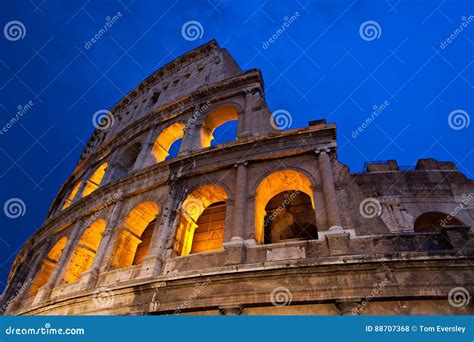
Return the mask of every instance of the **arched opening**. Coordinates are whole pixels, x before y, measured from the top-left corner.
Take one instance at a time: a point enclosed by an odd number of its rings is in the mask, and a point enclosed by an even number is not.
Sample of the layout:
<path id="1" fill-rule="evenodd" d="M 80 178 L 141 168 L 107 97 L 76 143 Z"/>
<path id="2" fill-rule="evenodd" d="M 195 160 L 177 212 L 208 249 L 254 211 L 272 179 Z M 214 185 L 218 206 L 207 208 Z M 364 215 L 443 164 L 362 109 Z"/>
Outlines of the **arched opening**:
<path id="1" fill-rule="evenodd" d="M 207 184 L 200 187 L 189 194 L 183 202 L 180 214 L 174 249 L 178 256 L 184 256 L 193 253 L 197 253 L 208 252 L 222 249 L 224 233 L 224 225 L 226 213 L 226 206 L 225 202 L 228 197 L 226 192 L 221 186 L 213 184 Z"/>
<path id="2" fill-rule="evenodd" d="M 268 202 L 265 208 L 266 213 L 264 221 L 264 244 L 304 240 L 317 239 L 317 234 L 315 213 L 310 196 L 298 190 L 292 191 L 284 191 L 272 197 Z"/>
<path id="3" fill-rule="evenodd" d="M 415 220 L 414 227 L 414 232 L 433 232 L 440 231 L 442 228 L 450 226 L 462 226 L 465 224 L 458 219 L 445 213 L 439 212 L 428 212 L 422 214 Z"/>
<path id="4" fill-rule="evenodd" d="M 111 268 L 114 269 L 128 267 L 141 262 L 144 256 L 148 253 L 148 249 L 155 224 L 151 224 L 154 222 L 159 211 L 156 203 L 152 201 L 146 201 L 139 204 L 132 209 L 125 219 L 123 227 L 119 230 L 111 262 Z M 136 256 L 138 251 L 138 247 L 143 244 L 139 251 L 141 255 Z"/>
<path id="5" fill-rule="evenodd" d="M 238 121 L 232 120 L 227 122 L 226 122 L 221 125 L 214 130 L 213 135 L 213 139 L 211 142 L 211 146 L 215 146 L 221 144 L 229 142 L 236 140 L 237 134 L 237 125 Z"/>
<path id="6" fill-rule="evenodd" d="M 261 244 L 265 242 L 265 225 L 272 226 L 272 222 L 276 217 L 277 221 L 274 225 L 278 224 L 277 229 L 288 232 L 295 230 L 297 231 L 296 227 L 292 227 L 297 222 L 302 224 L 307 233 L 301 232 L 295 236 L 315 236 L 316 232 L 315 221 L 309 218 L 310 212 L 308 205 L 308 199 L 300 193 L 309 196 L 312 214 L 315 219 L 315 206 L 311 181 L 305 175 L 300 172 L 292 170 L 281 170 L 271 174 L 261 181 L 256 190 L 255 203 L 255 239 L 257 243 Z M 289 207 L 294 201 L 302 206 L 296 206 L 288 213 Z M 290 216 L 293 216 L 293 222 L 290 226 L 291 220 Z M 300 209 L 304 213 L 297 213 Z M 275 197 L 272 203 L 268 203 Z M 271 241 L 271 232 L 269 232 L 270 239 Z M 285 199 L 285 194 L 289 197 Z M 276 239 L 277 233 L 274 234 Z M 279 210 L 276 209 L 280 206 Z"/>
<path id="7" fill-rule="evenodd" d="M 160 162 L 166 160 L 170 153 L 169 152 L 172 145 L 179 140 L 183 138 L 184 134 L 184 123 L 178 122 L 169 126 L 162 131 L 155 141 L 152 150 L 152 154 L 156 162 Z M 179 152 L 179 147 L 177 149 Z"/>
<path id="8" fill-rule="evenodd" d="M 81 277 L 82 273 L 86 271 L 90 268 L 95 257 L 106 226 L 105 220 L 100 219 L 93 222 L 85 231 L 81 237 L 72 255 L 64 272 L 63 279 L 64 283 L 71 283 L 77 281 Z"/>
<path id="9" fill-rule="evenodd" d="M 81 183 L 82 182 L 77 182 L 79 183 L 76 183 L 66 200 L 63 206 L 62 210 L 63 210 L 69 207 L 72 203 L 80 187 Z"/>
<path id="10" fill-rule="evenodd" d="M 226 105 L 218 108 L 208 114 L 201 126 L 200 135 L 201 147 L 204 148 L 211 146 L 211 142 L 213 141 L 214 137 L 215 130 L 220 126 L 230 121 L 238 121 L 238 116 L 237 107 L 230 105 Z M 226 133 L 220 132 L 218 137 L 229 139 L 226 141 L 230 141 L 236 139 L 224 134 Z M 229 125 L 227 132 L 231 126 L 233 125 Z"/>
<path id="11" fill-rule="evenodd" d="M 47 256 L 42 262 L 39 270 L 29 290 L 29 295 L 33 296 L 37 293 L 39 289 L 43 287 L 48 283 L 49 279 L 60 259 L 63 251 L 67 243 L 67 237 L 64 236 L 56 242 L 54 246 L 50 250 Z"/>
<path id="12" fill-rule="evenodd" d="M 177 157 L 180 151 L 182 141 L 184 140 L 182 138 L 173 142 L 170 147 L 168 151 L 168 155 L 166 156 L 165 160 L 169 160 L 169 159 Z"/>
<path id="13" fill-rule="evenodd" d="M 96 190 L 100 185 L 105 174 L 105 173 L 109 163 L 105 162 L 99 166 L 92 175 L 87 181 L 83 191 L 82 196 L 83 197 L 87 196 Z"/>

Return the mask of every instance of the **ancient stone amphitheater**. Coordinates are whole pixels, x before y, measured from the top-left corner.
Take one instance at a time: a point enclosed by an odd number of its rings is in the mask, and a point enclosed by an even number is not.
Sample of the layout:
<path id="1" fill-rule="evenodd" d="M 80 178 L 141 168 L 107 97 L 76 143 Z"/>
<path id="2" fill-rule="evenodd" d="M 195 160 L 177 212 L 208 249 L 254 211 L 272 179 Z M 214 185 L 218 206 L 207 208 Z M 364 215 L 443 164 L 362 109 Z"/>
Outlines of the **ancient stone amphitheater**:
<path id="1" fill-rule="evenodd" d="M 474 289 L 473 256 L 474 183 L 463 175 L 453 163 L 424 159 L 411 168 L 400 168 L 395 161 L 368 163 L 364 172 L 355 174 L 337 160 L 336 126 L 323 120 L 311 121 L 306 128 L 279 130 L 277 124 L 282 119 L 272 115 L 265 101 L 262 74 L 257 70 L 242 71 L 226 50 L 211 41 L 170 62 L 147 78 L 103 116 L 80 158 L 78 165 L 60 190 L 41 229 L 26 242 L 13 264 L 8 285 L 1 299 L 2 313 L 18 315 L 127 314 L 257 315 L 295 314 L 300 315 L 474 314 L 469 298 Z M 215 129 L 229 121 L 237 121 L 236 139 L 223 144 L 213 144 Z M 170 155 L 170 146 L 181 140 L 178 155 Z"/>

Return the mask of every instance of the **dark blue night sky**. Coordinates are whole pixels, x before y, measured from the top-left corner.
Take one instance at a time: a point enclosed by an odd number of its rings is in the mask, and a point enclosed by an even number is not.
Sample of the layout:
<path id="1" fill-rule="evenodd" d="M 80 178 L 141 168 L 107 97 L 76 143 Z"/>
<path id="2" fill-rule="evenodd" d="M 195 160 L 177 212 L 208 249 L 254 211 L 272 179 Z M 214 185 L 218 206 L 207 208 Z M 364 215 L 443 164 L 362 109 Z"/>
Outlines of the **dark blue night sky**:
<path id="1" fill-rule="evenodd" d="M 17 38 L 4 31 L 0 38 L 0 205 L 12 198 L 20 198 L 26 205 L 25 215 L 12 219 L 0 211 L 0 289 L 4 286 L 14 256 L 29 236 L 40 227 L 59 188 L 73 170 L 84 146 L 93 131 L 92 116 L 97 110 L 109 108 L 156 69 L 180 55 L 214 38 L 229 51 L 244 70 L 257 68 L 263 71 L 267 101 L 272 111 L 283 109 L 292 114 L 292 128 L 306 126 L 308 121 L 321 118 L 338 124 L 339 159 L 354 172 L 361 171 L 365 161 L 397 159 L 401 166 L 414 165 L 418 158 L 432 157 L 441 160 L 452 160 L 470 178 L 474 178 L 474 123 L 469 122 L 474 113 L 474 16 L 474 2 L 469 0 L 372 0 L 224 1 L 220 0 L 138 1 L 65 1 L 20 0 L 4 2 L 0 16 L 1 29 L 12 21 L 20 21 L 25 29 Z M 198 21 L 203 27 L 203 37 L 193 41 L 185 40 L 180 32 L 183 24 L 191 20 Z M 119 11 L 122 16 L 88 50 L 84 45 Z M 33 106 L 12 125 L 7 124 L 16 114 L 18 106 L 24 106 L 32 100 Z M 377 118 L 360 133 L 353 133 L 371 116 Z M 373 116 L 373 109 L 383 105 L 387 108 Z M 368 31 L 359 30 L 364 23 L 369 25 Z M 285 32 L 276 33 L 284 25 Z M 227 140 L 226 132 L 219 140 Z"/>

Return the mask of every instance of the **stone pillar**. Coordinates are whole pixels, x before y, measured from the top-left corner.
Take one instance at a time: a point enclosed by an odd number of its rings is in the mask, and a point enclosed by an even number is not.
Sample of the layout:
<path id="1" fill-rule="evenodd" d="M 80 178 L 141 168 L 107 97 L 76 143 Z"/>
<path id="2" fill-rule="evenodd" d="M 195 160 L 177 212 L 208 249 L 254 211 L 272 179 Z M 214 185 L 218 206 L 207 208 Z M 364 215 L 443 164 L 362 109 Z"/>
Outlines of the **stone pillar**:
<path id="1" fill-rule="evenodd" d="M 82 230 L 84 222 L 84 218 L 79 218 L 74 225 L 68 237 L 66 246 L 64 248 L 61 253 L 60 259 L 55 266 L 53 271 L 46 285 L 40 289 L 36 295 L 34 300 L 34 304 L 42 302 L 50 298 L 53 288 L 58 284 L 60 279 L 69 260 L 74 247 L 76 247 L 78 239 Z"/>
<path id="2" fill-rule="evenodd" d="M 219 306 L 219 310 L 221 315 L 236 316 L 241 315 L 244 309 L 242 305 L 237 303 L 235 304 L 228 304 Z"/>
<path id="3" fill-rule="evenodd" d="M 245 234 L 246 201 L 247 193 L 247 184 L 248 162 L 242 162 L 234 164 L 234 166 L 236 169 L 236 179 L 234 195 L 234 216 L 232 233 L 232 237 L 238 237 L 243 238 Z"/>
<path id="4" fill-rule="evenodd" d="M 151 163 L 147 162 L 150 157 L 151 152 L 153 147 L 155 135 L 155 131 L 151 130 L 144 141 L 142 149 L 139 154 L 132 170 L 133 171 L 138 170 L 151 165 Z"/>
<path id="5" fill-rule="evenodd" d="M 231 227 L 226 226 L 226 229 L 231 228 L 231 234 L 225 234 L 226 239 L 230 236 L 230 240 L 225 240 L 223 247 L 225 251 L 225 264 L 228 265 L 239 264 L 245 261 L 245 245 L 244 241 L 246 221 L 246 215 L 247 179 L 248 163 L 246 162 L 235 163 L 236 173 L 236 180 L 234 194 L 235 197 L 233 211 L 233 223 Z"/>
<path id="6" fill-rule="evenodd" d="M 92 174 L 94 170 L 88 170 L 90 171 L 86 172 L 82 178 L 82 182 L 78 189 L 78 190 L 74 197 L 71 201 L 71 204 L 79 200 L 83 197 L 82 194 L 86 186 L 88 181 Z M 64 204 L 65 203 L 61 204 L 64 205 Z"/>
<path id="7" fill-rule="evenodd" d="M 179 154 L 184 154 L 192 152 L 200 148 L 201 147 L 199 130 L 200 132 L 199 126 L 197 126 L 194 122 L 186 125 L 184 129 L 184 134 L 182 142 L 180 148 Z"/>
<path id="8" fill-rule="evenodd" d="M 245 96 L 245 107 L 244 112 L 241 116 L 243 122 L 239 126 L 240 130 L 238 130 L 237 135 L 238 138 L 243 138 L 252 135 L 253 129 L 253 107 L 257 100 L 257 93 L 255 90 L 247 89 Z"/>
<path id="9" fill-rule="evenodd" d="M 171 187 L 170 194 L 164 208 L 161 208 L 161 216 L 156 225 L 153 233 L 147 256 L 143 258 L 140 277 L 156 276 L 160 274 L 163 264 L 165 260 L 167 236 L 172 228 L 171 215 L 171 208 L 173 208 L 175 203 L 175 199 L 177 191 Z"/>
<path id="10" fill-rule="evenodd" d="M 337 300 L 335 304 L 342 316 L 358 316 L 359 314 L 359 306 L 361 302 L 360 300 Z"/>
<path id="11" fill-rule="evenodd" d="M 328 224 L 330 229 L 334 227 L 339 228 L 341 227 L 341 222 L 339 210 L 335 188 L 335 183 L 333 175 L 331 162 L 328 154 L 330 150 L 328 148 L 323 150 L 318 150 L 314 151 L 318 154 L 318 159 L 319 171 L 321 175 L 322 186 L 324 195 Z"/>
<path id="12" fill-rule="evenodd" d="M 121 212 L 123 207 L 123 200 L 118 200 L 113 208 L 111 213 L 101 240 L 95 256 L 91 266 L 88 270 L 83 273 L 81 277 L 81 288 L 87 289 L 92 288 L 96 285 L 97 279 L 101 270 L 101 267 L 104 262 L 105 256 L 111 254 L 111 251 L 113 251 L 114 245 L 111 240 L 114 231 L 116 231 L 116 226 L 120 217 Z"/>
<path id="13" fill-rule="evenodd" d="M 316 220 L 316 225 L 319 233 L 319 231 L 321 231 L 329 229 L 328 225 L 326 213 L 324 206 L 325 201 L 323 192 L 321 187 L 319 186 L 315 186 L 317 187 L 313 187 L 313 194 L 315 210 Z"/>

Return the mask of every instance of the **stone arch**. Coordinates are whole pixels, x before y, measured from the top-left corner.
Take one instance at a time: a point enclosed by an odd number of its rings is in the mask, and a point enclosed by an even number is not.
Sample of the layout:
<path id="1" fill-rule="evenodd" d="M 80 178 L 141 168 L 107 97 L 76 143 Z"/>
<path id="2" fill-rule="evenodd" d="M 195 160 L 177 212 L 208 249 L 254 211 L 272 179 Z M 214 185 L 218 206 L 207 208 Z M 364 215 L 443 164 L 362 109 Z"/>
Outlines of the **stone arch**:
<path id="1" fill-rule="evenodd" d="M 461 226 L 465 225 L 462 221 L 457 218 L 445 213 L 437 211 L 430 212 L 426 212 L 418 216 L 414 223 L 414 232 L 433 232 L 440 231 L 442 228 L 450 226 Z"/>
<path id="2" fill-rule="evenodd" d="M 185 125 L 183 122 L 176 122 L 163 129 L 154 142 L 151 153 L 155 160 L 155 162 L 159 162 L 164 161 L 168 157 L 170 148 L 173 143 L 178 140 L 183 138 Z"/>
<path id="3" fill-rule="evenodd" d="M 63 249 L 65 248 L 68 240 L 66 236 L 64 236 L 58 240 L 49 251 L 47 255 L 42 262 L 39 270 L 29 290 L 29 295 L 35 295 L 39 289 L 43 287 L 48 283 L 49 279 L 58 263 L 61 257 Z"/>
<path id="4" fill-rule="evenodd" d="M 104 232 L 106 227 L 106 221 L 103 219 L 97 219 L 89 225 L 82 235 L 70 258 L 63 275 L 63 281 L 66 283 L 71 283 L 79 280 L 82 274 L 90 268 L 95 257 Z"/>
<path id="5" fill-rule="evenodd" d="M 117 238 L 111 260 L 110 264 L 112 269 L 122 268 L 132 266 L 135 261 L 135 257 L 139 245 L 143 243 L 142 236 L 145 231 L 154 220 L 156 219 L 159 212 L 159 208 L 155 201 L 143 201 L 134 207 L 128 214 L 123 223 L 123 227 L 121 227 L 117 233 Z"/>
<path id="6" fill-rule="evenodd" d="M 206 183 L 195 189 L 187 195 L 181 206 L 179 215 L 178 226 L 174 246 L 174 250 L 178 256 L 183 256 L 188 255 L 193 251 L 198 252 L 202 252 L 218 250 L 222 248 L 224 228 L 223 224 L 226 213 L 226 209 L 225 204 L 228 199 L 228 194 L 224 187 L 213 183 Z M 219 205 L 218 213 L 214 212 L 219 218 L 219 222 L 215 221 L 210 217 L 208 221 L 207 232 L 203 222 L 199 222 L 199 218 L 203 215 L 208 208 L 215 208 Z M 195 238 L 196 231 L 199 235 L 199 240 Z M 208 210 L 208 214 L 212 216 L 212 210 Z"/>
<path id="7" fill-rule="evenodd" d="M 200 142 L 201 148 L 205 148 L 211 146 L 211 143 L 214 138 L 213 133 L 215 129 L 224 124 L 230 121 L 239 121 L 239 108 L 234 104 L 226 104 L 217 107 L 214 109 L 206 116 L 201 124 L 200 133 Z"/>
<path id="8" fill-rule="evenodd" d="M 78 181 L 74 186 L 68 197 L 67 197 L 62 209 L 63 210 L 69 207 L 72 203 L 82 183 L 81 181 Z"/>
<path id="9" fill-rule="evenodd" d="M 98 167 L 86 182 L 86 184 L 82 193 L 82 197 L 88 196 L 90 194 L 96 190 L 100 186 L 109 163 L 105 162 Z"/>
<path id="10" fill-rule="evenodd" d="M 313 210 L 315 209 L 313 190 L 313 185 L 309 177 L 302 172 L 291 169 L 282 169 L 265 176 L 258 184 L 255 193 L 255 216 L 254 220 L 255 234 L 255 241 L 260 244 L 264 242 L 264 221 L 266 213 L 265 209 L 269 201 L 275 196 L 281 193 L 295 191 L 302 192 L 310 197 Z"/>

